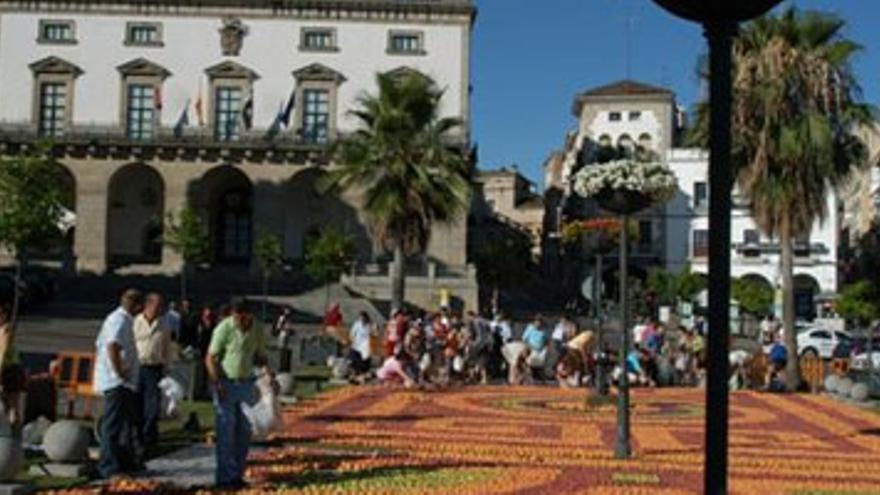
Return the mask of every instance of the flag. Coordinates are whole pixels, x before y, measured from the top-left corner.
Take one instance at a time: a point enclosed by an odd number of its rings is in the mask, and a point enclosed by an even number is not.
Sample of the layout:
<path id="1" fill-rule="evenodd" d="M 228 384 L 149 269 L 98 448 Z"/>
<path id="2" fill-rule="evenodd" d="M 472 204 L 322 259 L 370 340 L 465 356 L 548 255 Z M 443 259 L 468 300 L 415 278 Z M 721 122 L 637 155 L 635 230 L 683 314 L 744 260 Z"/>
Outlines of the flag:
<path id="1" fill-rule="evenodd" d="M 250 130 L 252 128 L 253 120 L 253 93 L 249 92 L 241 111 L 241 118 L 243 125 L 246 130 Z"/>
<path id="2" fill-rule="evenodd" d="M 161 85 L 155 85 L 154 88 L 154 105 L 156 110 L 162 110 L 163 106 L 161 87 Z"/>
<path id="3" fill-rule="evenodd" d="M 191 100 L 187 99 L 182 112 L 176 123 L 174 127 L 173 133 L 176 138 L 181 138 L 185 127 L 189 126 L 189 111 L 190 101 Z"/>
<path id="4" fill-rule="evenodd" d="M 280 131 L 280 128 L 282 124 L 285 110 L 284 103 L 282 100 L 279 104 L 279 109 L 276 115 L 265 136 L 265 140 L 271 140 L 275 138 Z"/>
<path id="5" fill-rule="evenodd" d="M 205 125 L 205 121 L 203 105 L 202 92 L 201 82 L 199 86 L 196 99 L 194 105 L 194 111 L 196 115 L 196 120 L 199 127 L 203 127 Z"/>
<path id="6" fill-rule="evenodd" d="M 295 105 L 296 92 L 297 91 L 293 90 L 290 95 L 288 102 L 283 111 L 280 115 L 280 121 L 286 128 L 289 127 L 291 115 Z"/>

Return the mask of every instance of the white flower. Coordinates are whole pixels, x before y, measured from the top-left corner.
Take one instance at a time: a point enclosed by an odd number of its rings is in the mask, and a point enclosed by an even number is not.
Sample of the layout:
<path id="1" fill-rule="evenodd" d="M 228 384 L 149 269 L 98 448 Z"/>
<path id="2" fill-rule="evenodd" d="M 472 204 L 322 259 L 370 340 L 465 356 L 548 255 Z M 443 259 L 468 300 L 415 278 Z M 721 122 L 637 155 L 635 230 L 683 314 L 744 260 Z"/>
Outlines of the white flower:
<path id="1" fill-rule="evenodd" d="M 583 197 L 592 197 L 608 190 L 625 190 L 642 193 L 650 197 L 654 204 L 662 203 L 671 199 L 676 194 L 678 187 L 677 179 L 672 171 L 662 163 L 643 163 L 630 160 L 620 160 L 604 164 L 588 165 L 576 174 L 574 181 L 574 191 Z"/>

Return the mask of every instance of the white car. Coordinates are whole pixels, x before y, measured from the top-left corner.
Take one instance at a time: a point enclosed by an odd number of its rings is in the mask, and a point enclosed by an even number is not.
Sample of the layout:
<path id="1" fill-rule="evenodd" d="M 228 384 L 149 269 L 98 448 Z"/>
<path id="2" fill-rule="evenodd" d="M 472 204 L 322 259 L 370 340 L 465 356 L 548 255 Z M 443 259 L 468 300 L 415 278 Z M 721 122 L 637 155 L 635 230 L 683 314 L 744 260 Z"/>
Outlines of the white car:
<path id="1" fill-rule="evenodd" d="M 834 350 L 841 341 L 847 340 L 851 340 L 851 336 L 848 332 L 842 331 L 834 331 L 822 328 L 814 327 L 808 327 L 797 334 L 798 353 L 801 356 L 810 356 L 819 357 L 823 359 L 832 359 Z"/>

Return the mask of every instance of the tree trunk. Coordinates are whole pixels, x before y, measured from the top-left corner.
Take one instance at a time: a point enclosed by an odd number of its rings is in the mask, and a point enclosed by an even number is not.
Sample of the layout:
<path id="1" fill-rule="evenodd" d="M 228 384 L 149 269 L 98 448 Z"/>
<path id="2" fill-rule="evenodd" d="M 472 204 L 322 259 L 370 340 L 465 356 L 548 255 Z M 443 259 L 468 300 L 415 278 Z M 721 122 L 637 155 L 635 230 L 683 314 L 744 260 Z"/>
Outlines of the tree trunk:
<path id="1" fill-rule="evenodd" d="M 793 260 L 794 256 L 791 233 L 789 229 L 783 228 L 780 233 L 781 253 L 781 270 L 783 305 L 783 330 L 785 337 L 785 346 L 788 352 L 788 361 L 786 367 L 786 382 L 789 390 L 795 391 L 799 388 L 800 382 L 799 354 L 797 346 L 797 333 L 795 327 Z"/>
<path id="2" fill-rule="evenodd" d="M 391 281 L 392 285 L 391 292 L 391 304 L 392 310 L 399 309 L 403 309 L 405 290 L 405 257 L 402 243 L 398 242 L 395 246 L 393 252 L 393 260 L 391 268 Z"/>
<path id="3" fill-rule="evenodd" d="M 499 306 L 500 290 L 497 284 L 493 286 L 491 302 L 491 310 L 493 316 L 498 314 Z"/>

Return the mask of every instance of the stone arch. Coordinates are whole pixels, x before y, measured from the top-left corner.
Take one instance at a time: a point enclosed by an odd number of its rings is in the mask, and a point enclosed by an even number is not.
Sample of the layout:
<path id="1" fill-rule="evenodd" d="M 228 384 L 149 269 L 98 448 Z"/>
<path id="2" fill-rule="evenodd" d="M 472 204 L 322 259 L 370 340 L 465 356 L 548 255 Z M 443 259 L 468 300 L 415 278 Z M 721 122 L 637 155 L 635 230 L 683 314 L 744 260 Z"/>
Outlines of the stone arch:
<path id="1" fill-rule="evenodd" d="M 221 264 L 250 264 L 253 240 L 253 214 L 254 204 L 253 183 L 243 171 L 231 165 L 221 165 L 207 171 L 199 181 L 200 203 L 205 213 L 210 235 L 214 262 Z"/>
<path id="2" fill-rule="evenodd" d="M 632 138 L 629 134 L 625 133 L 618 137 L 617 146 L 623 148 L 632 148 L 634 144 Z"/>
<path id="3" fill-rule="evenodd" d="M 131 163 L 116 170 L 110 178 L 107 196 L 108 205 L 107 212 L 106 245 L 107 267 L 114 268 L 132 264 L 160 264 L 162 260 L 162 245 L 161 241 L 164 223 L 165 184 L 160 173 L 151 166 L 141 163 Z"/>
<path id="4" fill-rule="evenodd" d="M 613 145 L 612 139 L 610 135 L 606 134 L 602 134 L 598 139 L 597 143 L 601 147 L 608 147 Z"/>
<path id="5" fill-rule="evenodd" d="M 648 133 L 643 133 L 639 135 L 638 141 L 638 145 L 644 149 L 649 150 L 653 149 L 653 140 L 652 136 Z"/>
<path id="6" fill-rule="evenodd" d="M 793 281 L 793 286 L 795 309 L 796 317 L 810 320 L 814 318 L 816 314 L 816 298 L 820 292 L 820 285 L 816 278 L 809 274 L 803 273 L 799 273 L 794 276 Z"/>

